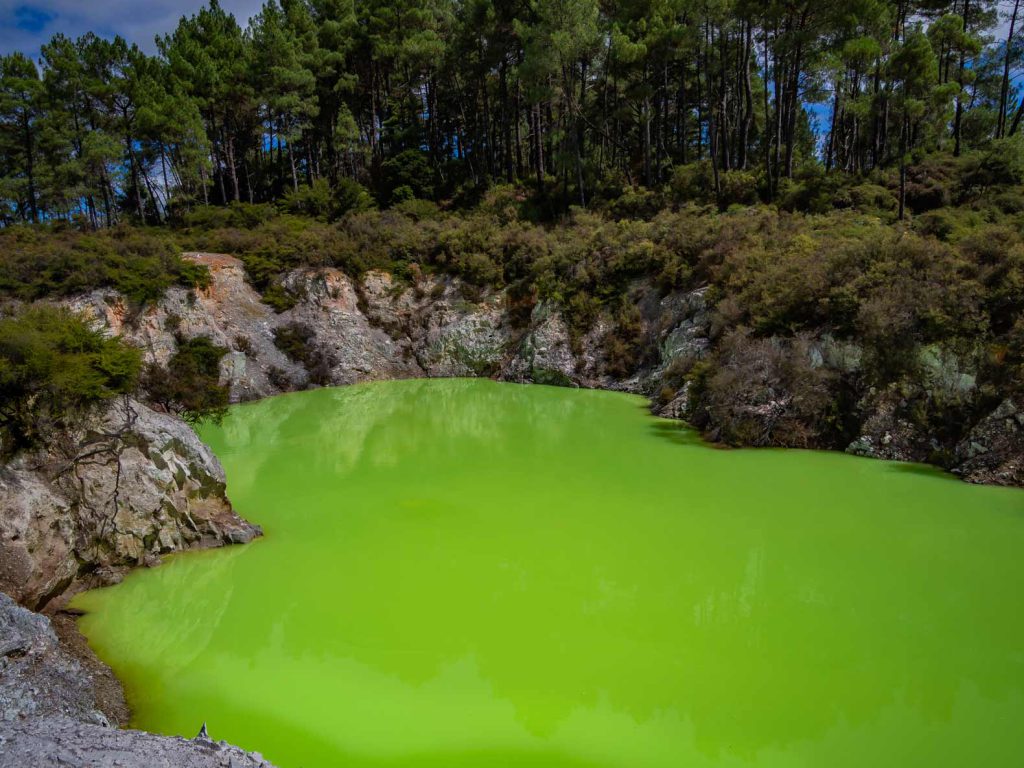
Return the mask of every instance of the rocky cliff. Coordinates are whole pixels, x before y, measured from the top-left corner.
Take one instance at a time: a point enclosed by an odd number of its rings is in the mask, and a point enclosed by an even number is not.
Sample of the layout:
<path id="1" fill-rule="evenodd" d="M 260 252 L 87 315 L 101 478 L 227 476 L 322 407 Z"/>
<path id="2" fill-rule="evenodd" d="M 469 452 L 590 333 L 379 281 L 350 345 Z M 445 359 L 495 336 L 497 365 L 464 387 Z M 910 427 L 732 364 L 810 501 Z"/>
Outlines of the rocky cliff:
<path id="1" fill-rule="evenodd" d="M 189 548 L 250 541 L 260 530 L 235 515 L 224 493 L 225 478 L 218 460 L 185 423 L 171 415 L 156 412 L 135 400 L 123 397 L 70 433 L 58 435 L 44 448 L 20 456 L 0 469 L 0 589 L 25 605 L 41 610 L 73 587 L 109 583 L 128 567 L 155 563 L 160 555 Z"/>
<path id="2" fill-rule="evenodd" d="M 295 270 L 285 278 L 285 287 L 300 300 L 286 312 L 276 314 L 246 280 L 241 262 L 223 254 L 186 254 L 211 270 L 212 284 L 202 292 L 173 289 L 156 305 L 133 317 L 124 298 L 111 291 L 95 291 L 71 302 L 72 308 L 145 350 L 149 362 L 165 363 L 176 349 L 176 337 L 205 335 L 230 351 L 222 363 L 222 377 L 230 384 L 233 401 L 254 399 L 309 385 L 312 372 L 276 347 L 275 330 L 298 326 L 310 329 L 317 358 L 326 369 L 317 373 L 322 383 L 345 384 L 377 379 L 487 375 L 508 380 L 639 390 L 645 387 L 640 374 L 625 381 L 608 375 L 603 367 L 605 327 L 601 324 L 579 339 L 571 338 L 568 324 L 555 306 L 538 303 L 524 321 L 514 322 L 509 296 L 502 292 L 480 290 L 448 277 L 426 277 L 414 285 L 399 284 L 387 273 L 370 272 L 359 282 L 332 268 Z M 636 296 L 645 309 L 652 343 L 668 341 L 667 357 L 705 348 L 702 291 L 659 297 L 653 287 L 637 285 Z M 651 380 L 656 365 L 643 374 Z"/>

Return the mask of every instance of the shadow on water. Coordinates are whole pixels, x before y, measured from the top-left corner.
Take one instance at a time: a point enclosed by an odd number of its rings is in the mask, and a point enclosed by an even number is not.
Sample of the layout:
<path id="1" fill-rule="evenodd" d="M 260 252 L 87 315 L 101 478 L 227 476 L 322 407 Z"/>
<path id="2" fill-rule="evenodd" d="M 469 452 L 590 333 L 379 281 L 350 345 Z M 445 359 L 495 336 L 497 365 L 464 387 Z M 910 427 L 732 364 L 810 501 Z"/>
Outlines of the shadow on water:
<path id="1" fill-rule="evenodd" d="M 937 467 L 924 464 L 904 462 L 886 462 L 886 466 L 889 471 L 894 473 L 934 478 L 961 483 L 962 481 L 954 475 Z"/>
<path id="2" fill-rule="evenodd" d="M 698 447 L 725 449 L 725 446 L 717 445 L 705 441 L 698 431 L 680 421 L 659 420 L 649 426 L 650 432 L 656 436 L 678 445 Z"/>

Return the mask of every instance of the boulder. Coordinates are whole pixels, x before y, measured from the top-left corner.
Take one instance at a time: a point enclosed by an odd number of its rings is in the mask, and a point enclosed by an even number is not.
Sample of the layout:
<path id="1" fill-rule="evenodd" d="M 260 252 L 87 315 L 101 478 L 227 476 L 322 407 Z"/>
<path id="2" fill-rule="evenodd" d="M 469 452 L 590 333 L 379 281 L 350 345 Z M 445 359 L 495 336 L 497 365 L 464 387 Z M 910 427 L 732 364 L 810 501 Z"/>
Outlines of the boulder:
<path id="1" fill-rule="evenodd" d="M 1024 409 L 1015 400 L 1007 398 L 994 411 L 979 421 L 955 448 L 957 463 L 953 471 L 969 482 L 1016 486 L 1024 485 Z"/>
<path id="2" fill-rule="evenodd" d="M 847 453 L 875 458 L 901 461 L 924 462 L 939 446 L 904 415 L 909 403 L 897 384 L 881 390 L 871 389 L 857 406 L 862 416 L 860 435 L 845 448 Z"/>

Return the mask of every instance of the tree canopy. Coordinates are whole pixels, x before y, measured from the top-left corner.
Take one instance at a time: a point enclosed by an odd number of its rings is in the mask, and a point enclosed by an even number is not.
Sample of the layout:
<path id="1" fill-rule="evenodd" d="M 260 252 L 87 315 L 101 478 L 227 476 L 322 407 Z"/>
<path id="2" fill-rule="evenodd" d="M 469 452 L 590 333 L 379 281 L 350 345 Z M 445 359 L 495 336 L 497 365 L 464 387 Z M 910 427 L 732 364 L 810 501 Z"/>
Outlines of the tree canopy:
<path id="1" fill-rule="evenodd" d="M 760 198 L 772 201 L 803 166 L 856 175 L 905 164 L 918 154 L 940 149 L 957 155 L 1020 132 L 1024 101 L 1014 78 L 1021 62 L 1017 0 L 1001 6 L 994 0 L 765 0 L 612 0 L 269 0 L 245 28 L 213 0 L 159 39 L 154 57 L 120 38 L 54 36 L 36 64 L 20 52 L 0 57 L 0 222 L 71 219 L 94 229 L 124 221 L 159 223 L 203 204 L 262 203 L 319 190 L 336 210 L 349 206 L 359 183 L 383 206 L 416 198 L 478 200 L 480 192 L 496 182 L 533 184 L 555 210 L 583 204 L 609 186 L 662 185 L 677 166 L 702 162 L 715 195 L 727 200 L 739 173 L 749 173 Z"/>

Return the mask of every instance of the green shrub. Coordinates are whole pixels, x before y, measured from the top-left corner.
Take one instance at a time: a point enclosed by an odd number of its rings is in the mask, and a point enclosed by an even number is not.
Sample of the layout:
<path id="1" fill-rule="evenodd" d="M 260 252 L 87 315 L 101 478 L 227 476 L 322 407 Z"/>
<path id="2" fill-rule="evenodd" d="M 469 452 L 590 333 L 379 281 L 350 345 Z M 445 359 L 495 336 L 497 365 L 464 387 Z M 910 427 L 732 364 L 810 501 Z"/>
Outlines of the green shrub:
<path id="1" fill-rule="evenodd" d="M 311 384 L 326 385 L 331 384 L 331 370 L 334 364 L 332 358 L 315 341 L 315 333 L 311 327 L 305 324 L 294 322 L 274 329 L 274 344 L 289 358 L 305 367 L 309 375 Z"/>
<path id="2" fill-rule="evenodd" d="M 669 182 L 669 187 L 673 200 L 678 204 L 689 202 L 705 202 L 713 199 L 714 193 L 713 174 L 710 164 L 706 161 L 673 167 Z"/>
<path id="3" fill-rule="evenodd" d="M 492 186 L 484 195 L 478 208 L 480 212 L 493 217 L 503 224 L 508 224 L 521 218 L 524 204 L 528 196 L 522 189 L 510 184 Z"/>
<path id="4" fill-rule="evenodd" d="M 279 314 L 291 309 L 298 304 L 299 297 L 290 291 L 277 281 L 273 281 L 268 284 L 266 288 L 262 291 L 261 300 Z"/>
<path id="5" fill-rule="evenodd" d="M 84 320 L 65 310 L 46 305 L 21 307 L 12 315 L 0 318 L 0 454 L 9 455 L 15 451 L 46 441 L 54 431 L 71 425 L 75 420 L 115 396 L 133 391 L 137 382 L 141 365 L 139 352 L 91 328 Z"/>
<path id="6" fill-rule="evenodd" d="M 383 199 L 391 205 L 413 197 L 432 199 L 434 195 L 434 172 L 427 156 L 423 151 L 409 149 L 402 152 L 384 161 L 381 166 L 381 174 L 383 186 Z"/>
<path id="7" fill-rule="evenodd" d="M 892 220 L 894 214 L 898 208 L 898 201 L 896 195 L 890 190 L 882 186 L 871 183 L 862 183 L 851 187 L 848 192 L 852 207 L 862 212 L 878 216 L 886 220 Z"/>
<path id="8" fill-rule="evenodd" d="M 971 157 L 964 172 L 965 184 L 969 186 L 988 187 L 999 185 L 1016 185 L 1024 183 L 1024 136 L 1020 134 L 1006 138 L 994 140 L 983 153 Z"/>
<path id="9" fill-rule="evenodd" d="M 440 218 L 441 214 L 439 207 L 432 201 L 415 198 L 410 198 L 395 204 L 392 209 L 415 222 L 431 219 L 436 219 Z"/>
<path id="10" fill-rule="evenodd" d="M 228 350 L 215 344 L 206 336 L 199 336 L 190 339 L 178 338 L 178 348 L 171 357 L 166 367 L 150 363 L 142 376 L 142 386 L 151 401 L 191 422 L 207 419 L 219 422 L 225 413 L 229 402 L 229 386 L 220 383 L 220 361 Z"/>
<path id="11" fill-rule="evenodd" d="M 19 226 L 0 229 L 0 295 L 31 301 L 42 298 L 68 296 L 99 288 L 113 288 L 138 305 L 155 302 L 173 285 L 204 287 L 209 284 L 209 274 L 205 267 L 183 260 L 178 245 L 164 233 L 148 229 L 120 228 L 94 233 L 82 233 L 70 230 L 55 231 L 40 227 Z"/>
<path id="12" fill-rule="evenodd" d="M 664 200 L 658 192 L 644 187 L 629 186 L 624 189 L 620 195 L 607 203 L 607 208 L 613 217 L 620 219 L 648 219 L 654 216 L 664 205 Z"/>
<path id="13" fill-rule="evenodd" d="M 734 205 L 750 205 L 756 203 L 758 198 L 758 182 L 755 174 L 745 171 L 732 170 L 719 173 L 719 204 L 723 207 Z"/>
<path id="14" fill-rule="evenodd" d="M 838 174 L 825 174 L 821 168 L 811 168 L 792 179 L 782 179 L 779 184 L 777 203 L 781 210 L 814 214 L 825 214 L 840 206 L 836 206 L 837 199 L 841 199 L 841 193 L 846 180 Z"/>
<path id="15" fill-rule="evenodd" d="M 333 216 L 340 217 L 351 212 L 356 213 L 373 209 L 376 205 L 372 196 L 364 186 L 353 179 L 347 177 L 339 179 L 334 191 L 334 197 Z"/>
<path id="16" fill-rule="evenodd" d="M 297 190 L 289 191 L 281 200 L 279 204 L 282 210 L 292 214 L 304 215 L 317 219 L 325 221 L 333 215 L 335 209 L 334 196 L 329 184 L 326 179 L 317 179 L 310 185 L 302 185 Z"/>
<path id="17" fill-rule="evenodd" d="M 200 206 L 187 213 L 184 218 L 185 227 L 203 230 L 208 230 L 218 228 L 231 228 L 249 229 L 273 219 L 276 214 L 275 206 L 268 204 L 255 204 L 235 201 L 226 206 Z"/>

